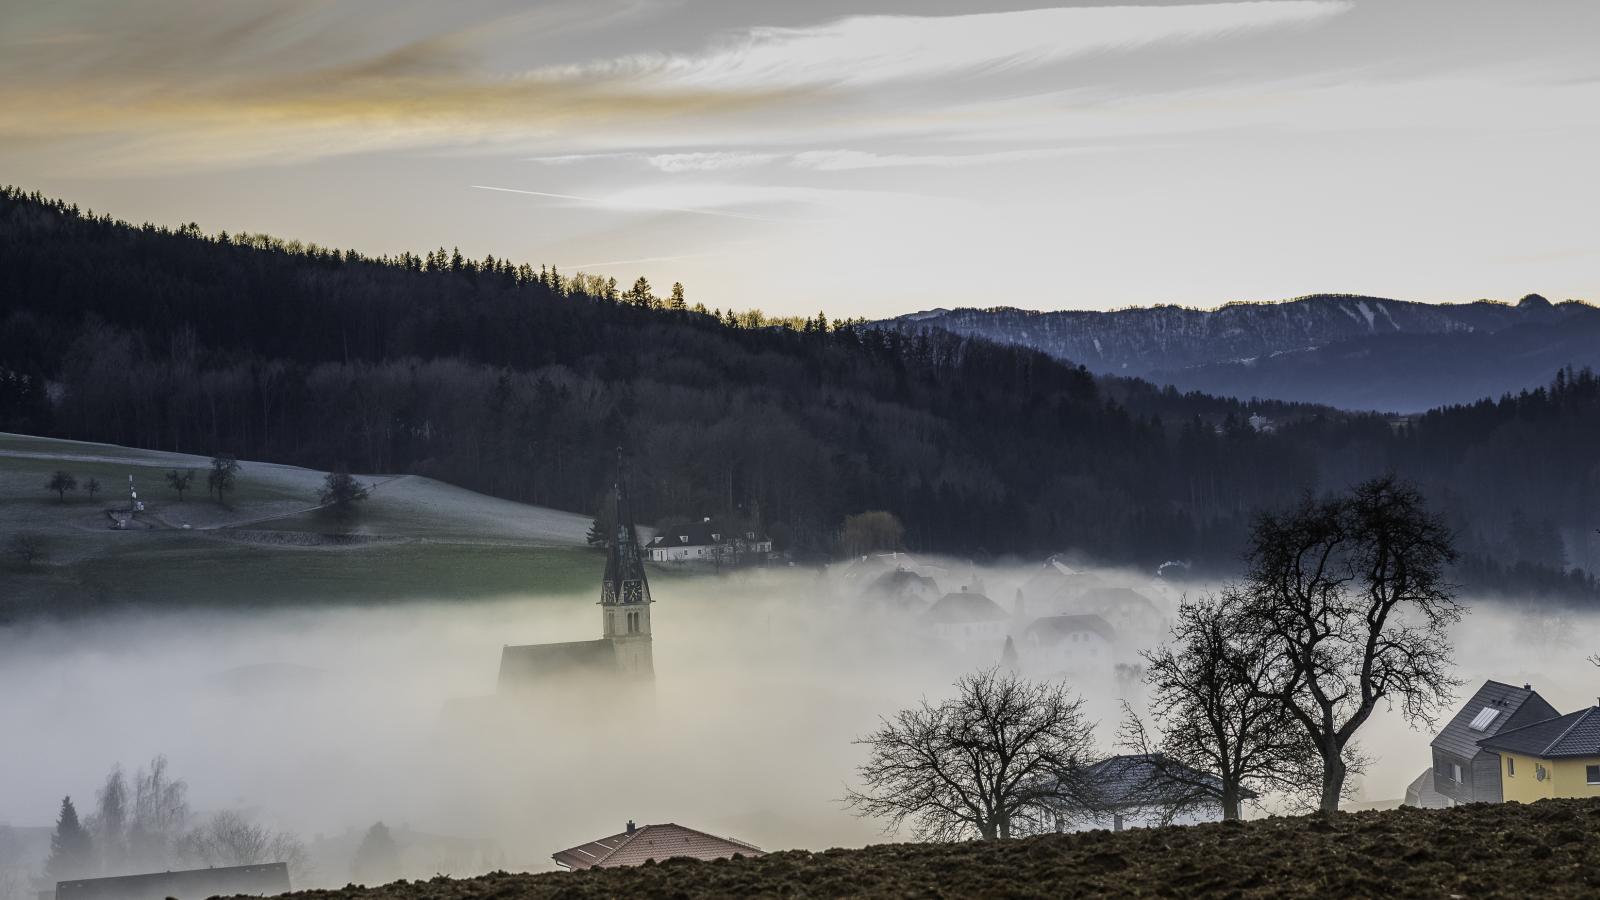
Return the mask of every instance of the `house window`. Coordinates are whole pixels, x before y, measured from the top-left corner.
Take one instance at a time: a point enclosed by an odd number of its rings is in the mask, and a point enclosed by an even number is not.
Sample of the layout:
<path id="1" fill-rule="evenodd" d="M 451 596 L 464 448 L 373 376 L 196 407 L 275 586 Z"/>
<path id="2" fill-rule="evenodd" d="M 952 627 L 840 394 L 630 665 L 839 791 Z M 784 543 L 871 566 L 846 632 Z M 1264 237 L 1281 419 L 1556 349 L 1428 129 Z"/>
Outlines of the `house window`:
<path id="1" fill-rule="evenodd" d="M 1469 723 L 1470 728 L 1477 731 L 1485 731 L 1492 722 L 1498 717 L 1500 710 L 1488 707 L 1484 707 Z"/>
<path id="2" fill-rule="evenodd" d="M 1600 765 L 1586 765 L 1586 780 L 1588 784 L 1593 785 L 1600 784 Z"/>
<path id="3" fill-rule="evenodd" d="M 1459 784 L 1462 783 L 1463 779 L 1462 766 L 1458 763 L 1451 763 L 1451 776 L 1452 780 Z"/>
<path id="4" fill-rule="evenodd" d="M 1514 758 L 1508 756 L 1506 760 L 1507 776 L 1515 776 L 1515 767 Z"/>

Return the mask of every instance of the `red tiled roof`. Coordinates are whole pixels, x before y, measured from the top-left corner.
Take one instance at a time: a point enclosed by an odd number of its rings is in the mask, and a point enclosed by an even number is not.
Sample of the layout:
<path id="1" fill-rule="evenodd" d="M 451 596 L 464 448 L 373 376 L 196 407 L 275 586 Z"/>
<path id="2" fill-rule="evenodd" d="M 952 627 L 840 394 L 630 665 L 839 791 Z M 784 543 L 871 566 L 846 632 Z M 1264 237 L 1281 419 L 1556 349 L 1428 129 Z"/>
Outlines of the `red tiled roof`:
<path id="1" fill-rule="evenodd" d="M 764 855 L 758 847 L 741 841 L 719 837 L 672 823 L 639 827 L 631 836 L 625 832 L 552 854 L 557 863 L 570 869 L 619 867 L 640 865 L 649 860 L 660 862 L 672 858 L 692 858 L 706 861 L 727 858 L 737 854 L 748 856 Z"/>

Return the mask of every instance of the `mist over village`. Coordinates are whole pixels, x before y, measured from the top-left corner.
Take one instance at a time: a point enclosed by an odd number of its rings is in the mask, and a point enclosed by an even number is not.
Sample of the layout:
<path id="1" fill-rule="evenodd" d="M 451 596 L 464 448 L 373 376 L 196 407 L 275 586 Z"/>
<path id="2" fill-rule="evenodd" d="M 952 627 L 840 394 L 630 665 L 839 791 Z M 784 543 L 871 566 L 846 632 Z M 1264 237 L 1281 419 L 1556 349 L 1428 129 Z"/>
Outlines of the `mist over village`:
<path id="1" fill-rule="evenodd" d="M 1301 0 L 1084 2 L 523 0 L 0 3 L 0 900 L 526 900 L 599 897 L 1589 897 L 1600 891 L 1600 298 L 1592 153 L 1600 129 L 1594 5 Z"/>

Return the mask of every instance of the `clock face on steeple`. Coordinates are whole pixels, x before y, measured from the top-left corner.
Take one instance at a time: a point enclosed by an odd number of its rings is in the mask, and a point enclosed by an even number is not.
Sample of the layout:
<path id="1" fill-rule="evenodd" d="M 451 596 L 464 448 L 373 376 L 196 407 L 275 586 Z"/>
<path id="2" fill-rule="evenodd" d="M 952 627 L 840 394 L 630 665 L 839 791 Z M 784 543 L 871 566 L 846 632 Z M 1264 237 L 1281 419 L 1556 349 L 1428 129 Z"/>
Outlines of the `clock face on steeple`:
<path id="1" fill-rule="evenodd" d="M 643 587 L 641 582 L 629 580 L 623 583 L 623 587 L 622 602 L 626 604 L 635 604 L 643 602 Z"/>

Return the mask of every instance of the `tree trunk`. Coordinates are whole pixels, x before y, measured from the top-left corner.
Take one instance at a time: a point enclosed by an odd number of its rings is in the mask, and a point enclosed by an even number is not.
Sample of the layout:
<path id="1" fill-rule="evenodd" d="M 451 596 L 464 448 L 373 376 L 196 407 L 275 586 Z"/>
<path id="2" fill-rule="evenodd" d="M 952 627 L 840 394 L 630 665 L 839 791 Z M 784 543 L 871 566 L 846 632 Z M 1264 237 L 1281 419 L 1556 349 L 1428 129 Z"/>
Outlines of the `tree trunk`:
<path id="1" fill-rule="evenodd" d="M 1347 772 L 1347 768 L 1340 755 L 1336 753 L 1332 758 L 1325 757 L 1320 811 L 1330 813 L 1338 811 Z"/>
<path id="2" fill-rule="evenodd" d="M 1241 818 L 1241 792 L 1238 784 L 1223 781 L 1220 800 L 1223 820 L 1236 820 Z"/>

